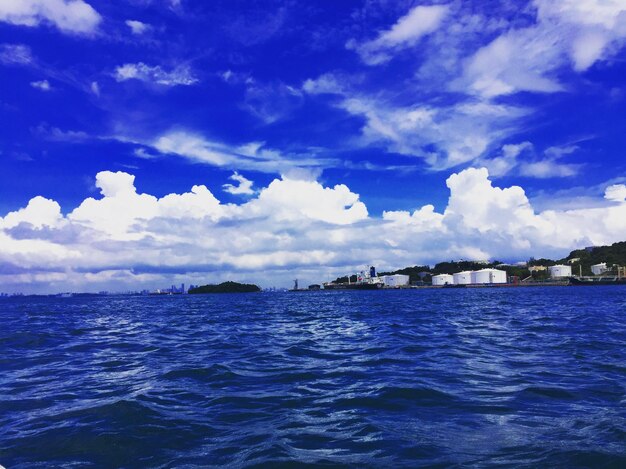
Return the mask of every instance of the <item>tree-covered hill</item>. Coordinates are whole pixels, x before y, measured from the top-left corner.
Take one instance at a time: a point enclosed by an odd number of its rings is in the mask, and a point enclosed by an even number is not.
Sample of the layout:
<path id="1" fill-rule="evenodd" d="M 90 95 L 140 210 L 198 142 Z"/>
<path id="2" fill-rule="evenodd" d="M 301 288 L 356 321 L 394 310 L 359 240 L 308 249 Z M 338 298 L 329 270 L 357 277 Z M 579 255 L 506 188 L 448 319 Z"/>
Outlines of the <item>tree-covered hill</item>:
<path id="1" fill-rule="evenodd" d="M 595 264 L 606 263 L 610 269 L 613 265 L 626 266 L 626 241 L 621 241 L 608 246 L 600 246 L 581 249 L 572 251 L 566 258 L 559 261 L 565 263 L 570 263 L 574 266 L 573 271 L 577 274 L 578 265 L 582 266 L 583 275 L 592 275 L 590 267 Z M 571 261 L 574 259 L 581 259 L 578 261 Z"/>

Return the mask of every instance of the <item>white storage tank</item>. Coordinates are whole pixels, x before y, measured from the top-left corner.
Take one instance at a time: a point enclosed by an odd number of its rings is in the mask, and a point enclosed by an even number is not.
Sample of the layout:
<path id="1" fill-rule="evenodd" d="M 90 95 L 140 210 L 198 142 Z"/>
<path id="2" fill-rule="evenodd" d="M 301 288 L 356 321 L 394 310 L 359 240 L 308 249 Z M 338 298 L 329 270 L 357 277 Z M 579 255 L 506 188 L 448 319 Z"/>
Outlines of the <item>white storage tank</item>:
<path id="1" fill-rule="evenodd" d="M 502 284 L 507 283 L 507 276 L 506 272 L 501 270 L 495 269 L 486 268 L 471 273 L 471 284 Z"/>
<path id="2" fill-rule="evenodd" d="M 602 263 L 594 265 L 591 266 L 591 270 L 594 275 L 600 275 L 608 271 L 609 270 L 607 267 L 606 263 Z"/>
<path id="3" fill-rule="evenodd" d="M 572 273 L 571 266 L 559 265 L 549 266 L 549 271 L 551 279 L 552 278 L 557 278 L 568 277 L 572 276 Z"/>
<path id="4" fill-rule="evenodd" d="M 471 274 L 473 274 L 469 271 L 462 271 L 464 272 L 460 272 L 453 274 L 453 282 L 455 285 L 466 284 L 464 285 L 471 284 Z"/>
<path id="5" fill-rule="evenodd" d="M 452 285 L 453 283 L 453 276 L 449 274 L 440 274 L 432 277 L 432 285 L 437 286 L 442 286 L 447 284 Z"/>
<path id="6" fill-rule="evenodd" d="M 387 287 L 396 287 L 405 286 L 409 285 L 409 281 L 410 279 L 409 275 L 397 274 L 391 275 L 386 275 L 382 277 L 383 284 Z"/>

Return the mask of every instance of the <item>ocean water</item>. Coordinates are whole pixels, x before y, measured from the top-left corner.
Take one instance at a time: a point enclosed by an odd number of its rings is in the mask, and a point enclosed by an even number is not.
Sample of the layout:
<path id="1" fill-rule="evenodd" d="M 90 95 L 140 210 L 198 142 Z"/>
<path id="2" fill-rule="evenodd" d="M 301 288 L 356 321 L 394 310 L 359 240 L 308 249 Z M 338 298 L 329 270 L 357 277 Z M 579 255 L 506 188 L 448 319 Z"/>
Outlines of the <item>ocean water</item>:
<path id="1" fill-rule="evenodd" d="M 0 298 L 0 464 L 9 469 L 37 467 L 96 468 L 250 466 L 273 467 L 333 466 L 370 467 L 626 467 L 626 287 L 564 287 L 556 288 L 478 289 L 209 295 L 203 296 L 63 298 L 54 299 Z"/>

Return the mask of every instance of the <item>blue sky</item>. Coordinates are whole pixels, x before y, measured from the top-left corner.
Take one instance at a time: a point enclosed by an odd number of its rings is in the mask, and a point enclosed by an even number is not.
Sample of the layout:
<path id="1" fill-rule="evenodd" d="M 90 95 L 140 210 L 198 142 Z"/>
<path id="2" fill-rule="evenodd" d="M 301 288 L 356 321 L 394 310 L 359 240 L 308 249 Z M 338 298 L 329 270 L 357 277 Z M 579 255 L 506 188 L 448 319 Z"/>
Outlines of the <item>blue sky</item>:
<path id="1" fill-rule="evenodd" d="M 281 285 L 297 274 L 312 281 L 373 263 L 392 268 L 453 258 L 525 259 L 530 255 L 565 255 L 573 247 L 622 240 L 626 137 L 626 5 L 622 0 L 444 1 L 251 1 L 133 0 L 115 3 L 91 0 L 1 0 L 0 5 L 0 231 L 5 247 L 0 249 L 0 277 L 8 289 L 45 291 L 67 285 L 85 290 L 186 280 L 196 282 L 234 278 Z M 185 237 L 174 238 L 170 225 L 188 227 Z M 169 207 L 168 195 L 177 195 L 178 209 Z M 238 245 L 250 232 L 259 235 Z M 116 244 L 113 256 L 106 243 Z"/>

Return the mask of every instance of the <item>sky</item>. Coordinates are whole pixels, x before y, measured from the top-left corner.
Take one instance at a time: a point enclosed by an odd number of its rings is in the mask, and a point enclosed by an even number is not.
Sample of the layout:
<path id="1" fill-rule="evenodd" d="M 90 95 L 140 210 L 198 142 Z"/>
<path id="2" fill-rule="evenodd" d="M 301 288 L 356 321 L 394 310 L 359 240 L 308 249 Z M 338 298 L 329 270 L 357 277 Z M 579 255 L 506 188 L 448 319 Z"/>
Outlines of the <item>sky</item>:
<path id="1" fill-rule="evenodd" d="M 342 1 L 164 0 L 0 0 L 0 292 L 117 291 L 236 280 L 277 287 L 326 281 L 374 265 L 381 271 L 458 259 L 515 262 L 534 257 L 562 258 L 575 248 L 626 240 L 626 0 L 346 0 Z"/>

